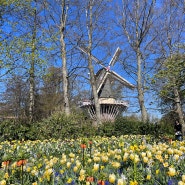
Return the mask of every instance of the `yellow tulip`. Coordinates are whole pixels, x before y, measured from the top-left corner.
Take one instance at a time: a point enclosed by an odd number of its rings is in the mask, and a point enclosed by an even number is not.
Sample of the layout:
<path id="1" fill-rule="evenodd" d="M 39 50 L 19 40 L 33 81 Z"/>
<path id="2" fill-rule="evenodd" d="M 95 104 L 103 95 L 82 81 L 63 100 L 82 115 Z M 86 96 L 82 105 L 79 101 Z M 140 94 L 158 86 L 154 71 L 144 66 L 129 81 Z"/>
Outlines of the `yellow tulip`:
<path id="1" fill-rule="evenodd" d="M 182 180 L 185 184 L 185 175 L 182 175 Z"/>
<path id="2" fill-rule="evenodd" d="M 152 158 L 152 153 L 149 151 L 146 152 L 148 158 Z"/>
<path id="3" fill-rule="evenodd" d="M 175 154 L 173 157 L 173 159 L 177 161 L 178 159 L 179 161 L 179 155 Z"/>
<path id="4" fill-rule="evenodd" d="M 69 155 L 70 158 L 74 158 L 75 156 L 75 154 L 71 153 Z"/>
<path id="5" fill-rule="evenodd" d="M 91 163 L 92 161 L 92 159 L 88 159 L 88 161 L 86 162 Z"/>
<path id="6" fill-rule="evenodd" d="M 96 157 L 96 156 L 93 158 L 94 162 L 99 162 L 100 161 L 100 157 Z"/>
<path id="7" fill-rule="evenodd" d="M 81 176 L 84 175 L 86 171 L 82 169 L 81 168 L 80 173 Z"/>
<path id="8" fill-rule="evenodd" d="M 180 181 L 179 180 L 178 185 L 185 185 L 185 183 L 182 181 Z"/>
<path id="9" fill-rule="evenodd" d="M 160 171 L 158 168 L 156 171 L 156 175 L 158 175 Z"/>
<path id="10" fill-rule="evenodd" d="M 167 153 L 168 151 L 168 154 L 172 155 L 174 153 L 173 149 L 169 148 L 168 147 Z"/>
<path id="11" fill-rule="evenodd" d="M 115 174 L 110 174 L 109 177 L 109 181 L 110 183 L 114 183 L 116 179 L 116 178 Z"/>
<path id="12" fill-rule="evenodd" d="M 68 167 L 66 168 L 70 168 L 71 164 L 71 162 L 67 162 L 66 166 Z"/>
<path id="13" fill-rule="evenodd" d="M 169 166 L 168 162 L 167 162 L 163 163 L 163 165 L 164 167 L 168 167 Z"/>
<path id="14" fill-rule="evenodd" d="M 102 161 L 104 162 L 108 162 L 108 156 L 102 156 Z"/>
<path id="15" fill-rule="evenodd" d="M 169 167 L 168 175 L 171 176 L 175 176 L 176 175 L 176 171 L 175 168 L 171 167 Z"/>
<path id="16" fill-rule="evenodd" d="M 148 162 L 148 157 L 143 157 L 143 162 L 146 163 Z"/>
<path id="17" fill-rule="evenodd" d="M 127 161 L 129 154 L 126 152 L 125 152 L 123 157 L 123 161 Z"/>
<path id="18" fill-rule="evenodd" d="M 1 182 L 0 180 L 0 185 L 6 185 L 6 180 L 2 180 Z"/>
<path id="19" fill-rule="evenodd" d="M 118 162 L 112 162 L 112 166 L 115 168 L 118 168 L 122 165 Z"/>
<path id="20" fill-rule="evenodd" d="M 152 179 L 151 178 L 151 174 L 148 174 L 146 178 L 148 180 Z"/>
<path id="21" fill-rule="evenodd" d="M 138 185 L 138 183 L 135 179 L 135 181 L 130 181 L 130 184 L 128 185 Z"/>
<path id="22" fill-rule="evenodd" d="M 31 168 L 29 167 L 27 167 L 26 171 L 29 172 L 31 171 Z"/>
<path id="23" fill-rule="evenodd" d="M 99 164 L 96 164 L 95 162 L 93 169 L 94 171 L 98 171 L 99 169 Z"/>
<path id="24" fill-rule="evenodd" d="M 66 163 L 66 159 L 61 159 L 60 162 L 62 165 Z"/>
<path id="25" fill-rule="evenodd" d="M 76 172 L 77 172 L 78 168 L 77 166 L 74 166 L 73 171 Z"/>
<path id="26" fill-rule="evenodd" d="M 118 185 L 125 185 L 126 182 L 122 179 L 118 179 L 117 184 Z"/>
<path id="27" fill-rule="evenodd" d="M 146 155 L 146 153 L 145 152 L 141 152 L 141 156 L 144 158 Z"/>
<path id="28" fill-rule="evenodd" d="M 60 173 L 61 175 L 64 174 L 65 171 L 64 170 L 60 170 Z"/>
<path id="29" fill-rule="evenodd" d="M 7 172 L 4 174 L 4 178 L 7 179 L 9 178 L 9 174 Z"/>
<path id="30" fill-rule="evenodd" d="M 70 184 L 71 183 L 73 179 L 72 178 L 68 178 L 67 183 Z"/>
<path id="31" fill-rule="evenodd" d="M 134 160 L 135 156 L 132 152 L 130 155 L 130 159 L 133 160 Z"/>
<path id="32" fill-rule="evenodd" d="M 80 175 L 78 179 L 80 180 L 78 181 L 84 181 L 85 179 L 85 175 Z"/>

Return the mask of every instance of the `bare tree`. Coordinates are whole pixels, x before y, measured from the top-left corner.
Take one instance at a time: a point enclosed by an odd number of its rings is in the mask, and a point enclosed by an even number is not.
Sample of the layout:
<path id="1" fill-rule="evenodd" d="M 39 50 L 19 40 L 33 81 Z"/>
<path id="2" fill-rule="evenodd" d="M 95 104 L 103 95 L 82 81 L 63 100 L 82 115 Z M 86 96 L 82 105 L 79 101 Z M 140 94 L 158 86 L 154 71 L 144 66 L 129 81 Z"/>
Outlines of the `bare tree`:
<path id="1" fill-rule="evenodd" d="M 118 26 L 122 29 L 122 33 L 124 37 L 126 37 L 130 47 L 129 55 L 134 57 L 136 62 L 133 62 L 132 69 L 132 75 L 136 77 L 135 79 L 137 83 L 137 89 L 138 95 L 137 95 L 142 118 L 143 121 L 146 122 L 148 118 L 146 106 L 145 108 L 145 95 L 146 87 L 145 89 L 146 77 L 146 52 L 149 48 L 151 44 L 154 39 L 154 34 L 153 37 L 150 33 L 150 31 L 153 25 L 154 18 L 154 14 L 155 0 L 149 0 L 151 1 L 145 0 L 122 0 L 122 8 L 117 8 L 117 13 L 118 18 L 120 15 L 120 18 L 118 22 Z M 133 52 L 130 51 L 132 50 Z"/>
<path id="2" fill-rule="evenodd" d="M 67 65 L 66 52 L 65 36 L 66 26 L 67 13 L 68 11 L 69 1 L 63 0 L 62 0 L 61 5 L 61 10 L 60 27 L 60 38 L 61 48 L 62 66 L 63 82 L 63 86 L 64 104 L 64 108 L 66 115 L 69 115 L 70 113 L 69 96 L 68 73 Z"/>
<path id="3" fill-rule="evenodd" d="M 33 25 L 32 33 L 31 48 L 31 59 L 29 73 L 30 78 L 29 83 L 30 83 L 29 96 L 29 118 L 30 122 L 32 122 L 34 118 L 34 114 L 35 100 L 35 61 L 36 63 L 35 58 L 36 52 L 35 54 L 36 48 L 36 41 L 37 25 L 37 12 L 35 8 L 33 15 L 34 18 L 32 19 L 34 20 Z"/>
<path id="4" fill-rule="evenodd" d="M 28 110 L 28 105 L 29 97 L 27 97 L 27 95 L 29 92 L 29 87 L 27 83 L 22 79 L 22 76 L 14 75 L 8 79 L 6 86 L 6 90 L 3 94 L 3 98 L 4 106 L 1 107 L 1 113 L 2 117 L 11 117 L 19 119 L 28 117 L 27 116 Z"/>
<path id="5" fill-rule="evenodd" d="M 93 25 L 93 14 L 92 10 L 94 2 L 93 0 L 89 0 L 89 3 L 86 10 L 87 27 L 88 33 L 88 62 L 88 66 L 90 74 L 90 81 L 92 88 L 93 95 L 94 99 L 96 113 L 97 119 L 97 123 L 98 125 L 101 124 L 100 107 L 97 91 L 97 89 L 95 79 L 94 71 L 92 63 L 92 58 L 91 54 L 92 50 L 92 43 Z"/>

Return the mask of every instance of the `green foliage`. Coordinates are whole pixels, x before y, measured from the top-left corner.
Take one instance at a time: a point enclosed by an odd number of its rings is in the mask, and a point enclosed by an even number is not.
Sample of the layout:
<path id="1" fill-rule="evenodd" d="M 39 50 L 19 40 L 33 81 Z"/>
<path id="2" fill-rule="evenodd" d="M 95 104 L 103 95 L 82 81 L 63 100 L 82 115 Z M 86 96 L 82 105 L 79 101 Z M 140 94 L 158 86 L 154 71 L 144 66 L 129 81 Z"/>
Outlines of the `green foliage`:
<path id="1" fill-rule="evenodd" d="M 56 139 L 72 138 L 76 138 L 81 136 L 85 136 L 90 137 L 94 134 L 94 130 L 92 126 L 92 122 L 88 120 L 84 120 L 86 119 L 80 114 L 72 114 L 69 116 L 64 115 L 66 114 L 62 114 L 58 113 L 60 114 L 55 114 L 50 117 L 39 122 L 35 122 L 31 124 L 29 124 L 27 120 L 27 122 L 18 120 L 10 120 L 2 121 L 0 124 L 0 132 L 1 136 L 0 140 L 2 141 L 7 140 L 16 140 L 14 139 L 21 140 L 28 140 L 26 139 L 32 140 L 41 139 L 41 140 L 53 138 Z"/>
<path id="2" fill-rule="evenodd" d="M 155 123 L 145 123 L 135 119 L 129 118 L 120 117 L 114 122 L 116 123 L 105 123 L 100 127 L 99 128 L 97 134 L 101 136 L 109 136 L 116 135 L 114 136 L 129 135 L 138 135 L 136 134 L 143 135 L 152 135 L 157 138 L 161 136 L 172 135 L 174 134 L 173 125 L 167 122 Z"/>
<path id="3" fill-rule="evenodd" d="M 139 134 L 139 127 L 141 124 L 141 122 L 135 120 L 131 120 L 127 118 L 126 118 L 121 117 L 117 119 L 115 123 L 115 130 L 119 135 L 124 134 L 122 135 L 135 134 Z"/>
<path id="4" fill-rule="evenodd" d="M 174 55 L 165 60 L 155 76 L 156 77 L 152 80 L 153 84 L 161 83 L 162 81 L 162 86 L 160 91 L 159 94 L 162 97 L 169 96 L 170 93 L 174 94 L 173 93 L 174 88 L 178 88 L 180 92 L 181 87 L 184 85 L 185 70 L 184 72 L 185 66 L 185 56 L 183 55 L 177 54 L 175 55 L 174 53 Z"/>
<path id="5" fill-rule="evenodd" d="M 173 124 L 169 123 L 164 120 L 160 123 L 144 123 L 140 121 L 130 118 L 119 117 L 114 123 L 110 122 L 103 123 L 102 125 L 97 128 L 93 127 L 93 123 L 82 115 L 78 113 L 72 114 L 70 116 L 66 116 L 66 114 L 58 113 L 53 115 L 47 119 L 43 119 L 42 121 L 36 122 L 29 124 L 25 121 L 11 120 L 2 121 L 0 124 L 0 132 L 1 136 L 0 141 L 9 140 L 41 140 L 54 138 L 55 139 L 61 139 L 82 137 L 86 137 L 90 138 L 95 135 L 100 136 L 106 136 L 111 137 L 109 136 L 134 135 L 152 135 L 157 138 L 157 137 L 167 135 L 174 135 Z"/>
<path id="6" fill-rule="evenodd" d="M 78 114 L 72 114 L 69 116 L 64 115 L 66 114 L 55 114 L 49 118 L 37 123 L 35 123 L 40 132 L 42 137 L 37 139 L 48 139 L 53 138 L 57 139 L 62 138 L 60 139 L 67 138 L 75 138 L 84 135 L 91 135 L 92 130 L 91 127 L 92 127 L 91 122 L 85 121 L 84 117 L 82 115 Z"/>
<path id="7" fill-rule="evenodd" d="M 30 128 L 30 125 L 25 123 L 25 122 L 18 120 L 20 121 L 16 120 L 13 120 L 9 119 L 11 120 L 6 120 L 1 122 L 0 125 L 0 135 L 1 135 L 0 139 L 1 141 L 6 140 L 14 140 L 16 139 L 20 140 L 25 139 L 30 139 L 28 138 L 27 138 L 27 134 Z"/>

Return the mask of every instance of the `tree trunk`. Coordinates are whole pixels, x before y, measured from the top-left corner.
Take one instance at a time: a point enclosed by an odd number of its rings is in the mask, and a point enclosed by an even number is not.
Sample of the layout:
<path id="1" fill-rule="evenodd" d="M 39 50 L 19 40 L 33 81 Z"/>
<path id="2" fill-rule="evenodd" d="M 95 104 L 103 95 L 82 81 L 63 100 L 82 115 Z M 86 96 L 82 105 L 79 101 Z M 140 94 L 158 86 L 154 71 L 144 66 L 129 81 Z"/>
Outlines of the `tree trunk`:
<path id="1" fill-rule="evenodd" d="M 68 73 L 67 69 L 66 52 L 65 37 L 65 29 L 66 25 L 67 11 L 68 7 L 66 5 L 65 0 L 62 0 L 62 7 L 61 5 L 62 11 L 61 17 L 60 34 L 61 51 L 62 63 L 62 67 L 63 83 L 63 87 L 64 103 L 64 110 L 66 114 L 66 115 L 70 115 L 70 111 L 69 98 L 69 88 Z"/>
<path id="2" fill-rule="evenodd" d="M 34 61 L 32 61 L 30 70 L 29 74 L 30 72 L 30 84 L 29 95 L 30 93 L 29 102 L 29 121 L 32 122 L 34 118 L 34 113 L 35 97 L 35 92 L 34 94 L 35 90 L 35 86 L 34 71 Z"/>
<path id="3" fill-rule="evenodd" d="M 30 77 L 30 84 L 29 95 L 30 93 L 29 102 L 29 121 L 32 122 L 34 118 L 34 114 L 35 98 L 35 55 L 36 45 L 35 47 L 36 43 L 36 25 L 37 27 L 36 18 L 36 9 L 34 12 L 34 24 L 32 41 L 31 59 L 31 64 L 29 73 Z"/>
<path id="4" fill-rule="evenodd" d="M 176 108 L 176 112 L 178 115 L 180 124 L 182 124 L 182 127 L 183 135 L 185 135 L 185 132 L 184 134 L 185 130 L 185 124 L 183 116 L 183 111 L 181 105 L 181 101 L 178 90 L 176 89 L 178 88 L 174 88 L 175 102 Z"/>
<path id="5" fill-rule="evenodd" d="M 96 112 L 97 126 L 101 124 L 101 120 L 100 107 L 98 95 L 97 90 L 95 78 L 94 73 L 94 69 L 93 69 L 91 53 L 92 47 L 92 33 L 93 28 L 92 23 L 93 20 L 92 15 L 93 17 L 92 10 L 92 6 L 93 8 L 92 2 L 93 4 L 92 0 L 90 0 L 89 7 L 89 25 L 87 22 L 88 36 L 89 40 L 88 47 L 89 52 L 88 53 L 88 66 L 90 74 L 90 81 L 92 89 L 94 100 L 95 108 Z"/>
<path id="6" fill-rule="evenodd" d="M 139 49 L 137 49 L 137 84 L 138 96 L 139 104 L 141 112 L 142 120 L 144 122 L 146 122 L 148 118 L 146 109 L 144 103 L 144 92 L 142 82 L 141 62 L 141 55 Z"/>

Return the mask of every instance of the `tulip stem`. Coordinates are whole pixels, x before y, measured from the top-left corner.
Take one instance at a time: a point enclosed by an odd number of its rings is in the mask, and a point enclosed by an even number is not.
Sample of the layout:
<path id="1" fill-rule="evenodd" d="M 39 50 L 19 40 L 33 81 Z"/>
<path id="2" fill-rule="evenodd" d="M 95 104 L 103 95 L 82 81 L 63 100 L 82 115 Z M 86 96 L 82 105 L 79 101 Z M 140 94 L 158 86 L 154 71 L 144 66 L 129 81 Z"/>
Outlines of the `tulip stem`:
<path id="1" fill-rule="evenodd" d="M 83 164 L 83 168 L 85 166 L 84 153 L 85 152 L 84 148 L 82 148 L 82 152 Z"/>
<path id="2" fill-rule="evenodd" d="M 21 185 L 25 185 L 23 183 L 23 163 L 21 166 Z"/>

